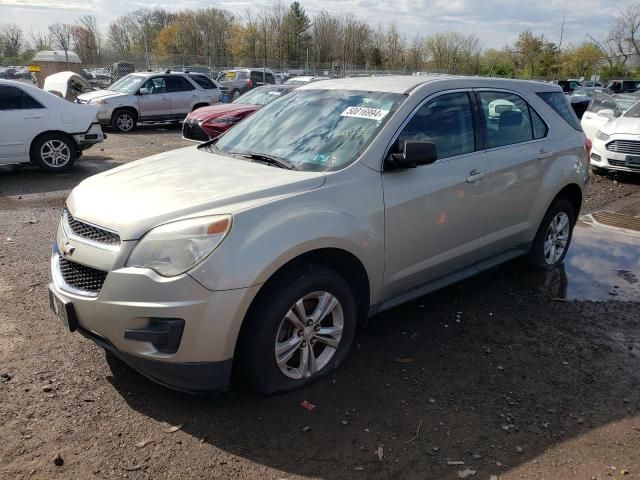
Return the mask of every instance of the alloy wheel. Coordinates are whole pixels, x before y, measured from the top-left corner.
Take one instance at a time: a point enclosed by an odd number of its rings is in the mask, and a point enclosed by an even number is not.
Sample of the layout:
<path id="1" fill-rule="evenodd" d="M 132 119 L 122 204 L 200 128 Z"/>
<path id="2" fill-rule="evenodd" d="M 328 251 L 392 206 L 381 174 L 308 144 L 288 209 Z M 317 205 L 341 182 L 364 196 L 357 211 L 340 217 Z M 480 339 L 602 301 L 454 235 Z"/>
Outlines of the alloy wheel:
<path id="1" fill-rule="evenodd" d="M 544 257 L 547 264 L 552 265 L 556 263 L 562 258 L 568 243 L 570 231 L 570 221 L 568 215 L 564 212 L 559 212 L 550 222 L 545 238 L 544 247 Z"/>
<path id="2" fill-rule="evenodd" d="M 117 118 L 116 123 L 118 127 L 122 132 L 127 132 L 133 129 L 134 123 L 133 117 L 128 113 L 120 113 Z"/>
<path id="3" fill-rule="evenodd" d="M 304 296 L 293 304 L 282 320 L 278 329 L 275 344 L 275 358 L 280 371 L 289 378 L 296 379 L 308 378 L 318 373 L 328 364 L 335 354 L 341 341 L 344 327 L 344 315 L 342 307 L 338 299 L 330 293 L 322 291 L 317 291 Z"/>
<path id="4" fill-rule="evenodd" d="M 54 168 L 60 168 L 65 166 L 71 159 L 71 151 L 68 145 L 64 141 L 53 139 L 45 142 L 40 149 L 40 155 L 43 162 L 47 165 Z"/>

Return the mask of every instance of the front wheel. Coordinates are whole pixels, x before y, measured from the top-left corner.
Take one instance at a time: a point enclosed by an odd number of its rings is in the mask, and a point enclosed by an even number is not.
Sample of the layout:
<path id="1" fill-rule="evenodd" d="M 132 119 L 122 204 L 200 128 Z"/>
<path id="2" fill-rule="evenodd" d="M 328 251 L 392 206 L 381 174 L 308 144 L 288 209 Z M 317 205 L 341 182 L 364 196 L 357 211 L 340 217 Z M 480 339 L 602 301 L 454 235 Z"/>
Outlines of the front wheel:
<path id="1" fill-rule="evenodd" d="M 112 119 L 112 128 L 123 133 L 127 133 L 133 131 L 136 126 L 136 116 L 132 111 L 128 110 L 118 110 L 113 114 Z"/>
<path id="2" fill-rule="evenodd" d="M 31 161 L 41 169 L 48 172 L 61 172 L 66 171 L 71 168 L 78 155 L 75 143 L 71 138 L 61 134 L 51 133 L 42 136 L 33 143 L 31 150 Z"/>
<path id="3" fill-rule="evenodd" d="M 550 270 L 563 263 L 571 241 L 575 218 L 572 205 L 566 198 L 560 198 L 553 203 L 545 215 L 542 221 L 527 257 L 527 261 L 530 266 L 539 270 Z"/>
<path id="4" fill-rule="evenodd" d="M 348 353 L 354 336 L 357 319 L 357 309 L 353 293 L 348 283 L 334 271 L 319 265 L 310 265 L 273 282 L 261 295 L 247 317 L 240 341 L 239 362 L 244 378 L 259 391 L 270 394 L 298 389 L 328 374 L 340 365 Z"/>

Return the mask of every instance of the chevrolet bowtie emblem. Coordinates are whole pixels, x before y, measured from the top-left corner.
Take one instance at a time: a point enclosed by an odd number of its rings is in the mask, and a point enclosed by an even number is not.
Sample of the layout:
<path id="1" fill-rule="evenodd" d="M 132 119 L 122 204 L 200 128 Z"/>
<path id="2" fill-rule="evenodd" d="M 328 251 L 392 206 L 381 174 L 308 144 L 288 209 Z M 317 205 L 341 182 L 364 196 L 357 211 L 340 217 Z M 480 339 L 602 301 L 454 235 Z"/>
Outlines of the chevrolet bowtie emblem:
<path id="1" fill-rule="evenodd" d="M 61 249 L 63 256 L 71 256 L 75 250 L 75 246 L 74 248 L 68 241 L 63 244 Z"/>

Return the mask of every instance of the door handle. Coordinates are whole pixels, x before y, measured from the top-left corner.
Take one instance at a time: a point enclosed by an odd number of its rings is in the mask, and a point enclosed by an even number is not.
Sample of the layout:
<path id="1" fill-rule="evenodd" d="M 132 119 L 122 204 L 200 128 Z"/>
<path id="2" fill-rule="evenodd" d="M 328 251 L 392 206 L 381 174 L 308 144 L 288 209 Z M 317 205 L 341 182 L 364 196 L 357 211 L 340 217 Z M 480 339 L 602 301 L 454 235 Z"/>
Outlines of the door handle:
<path id="1" fill-rule="evenodd" d="M 167 100 L 171 99 L 167 96 L 166 96 L 161 99 L 165 100 Z"/>
<path id="2" fill-rule="evenodd" d="M 466 182 L 469 183 L 473 183 L 482 179 L 486 177 L 486 171 L 479 171 L 475 169 L 470 172 L 468 177 L 466 178 Z"/>
<path id="3" fill-rule="evenodd" d="M 537 155 L 537 159 L 542 160 L 550 157 L 554 155 L 554 152 L 552 152 L 542 151 L 544 150 L 540 151 L 538 157 Z"/>
<path id="4" fill-rule="evenodd" d="M 43 116 L 41 115 L 29 115 L 22 117 L 25 119 L 36 119 L 43 118 Z"/>
<path id="5" fill-rule="evenodd" d="M 192 98 L 195 98 L 193 99 L 197 98 L 197 95 L 192 95 L 191 99 Z"/>

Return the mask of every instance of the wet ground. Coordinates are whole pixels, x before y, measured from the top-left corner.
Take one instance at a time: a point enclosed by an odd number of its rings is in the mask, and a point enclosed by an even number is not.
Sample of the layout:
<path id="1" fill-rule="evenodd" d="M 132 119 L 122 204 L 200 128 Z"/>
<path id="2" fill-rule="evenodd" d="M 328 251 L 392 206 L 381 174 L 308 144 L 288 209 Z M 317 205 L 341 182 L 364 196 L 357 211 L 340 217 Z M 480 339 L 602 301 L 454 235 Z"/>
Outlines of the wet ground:
<path id="1" fill-rule="evenodd" d="M 87 175 L 166 145 L 181 146 L 176 132 L 141 133 L 132 147 L 120 137 L 105 145 L 104 158 L 87 156 L 69 176 L 47 177 L 31 169 L 0 172 L 0 417 L 3 441 L 0 450 L 0 479 L 130 478 L 134 479 L 187 478 L 458 479 L 576 479 L 640 478 L 640 313 L 638 292 L 640 236 L 630 228 L 640 216 L 640 187 L 634 183 L 614 184 L 618 177 L 604 178 L 589 186 L 586 213 L 577 228 L 564 268 L 547 275 L 530 272 L 515 261 L 372 318 L 358 333 L 355 347 L 338 372 L 302 391 L 266 398 L 237 381 L 225 395 L 195 397 L 173 392 L 152 384 L 78 335 L 69 333 L 48 310 L 47 289 L 51 237 L 68 189 Z M 603 210 L 625 215 L 625 221 L 610 218 L 596 215 Z M 317 407 L 312 412 L 300 406 L 304 399 Z"/>

